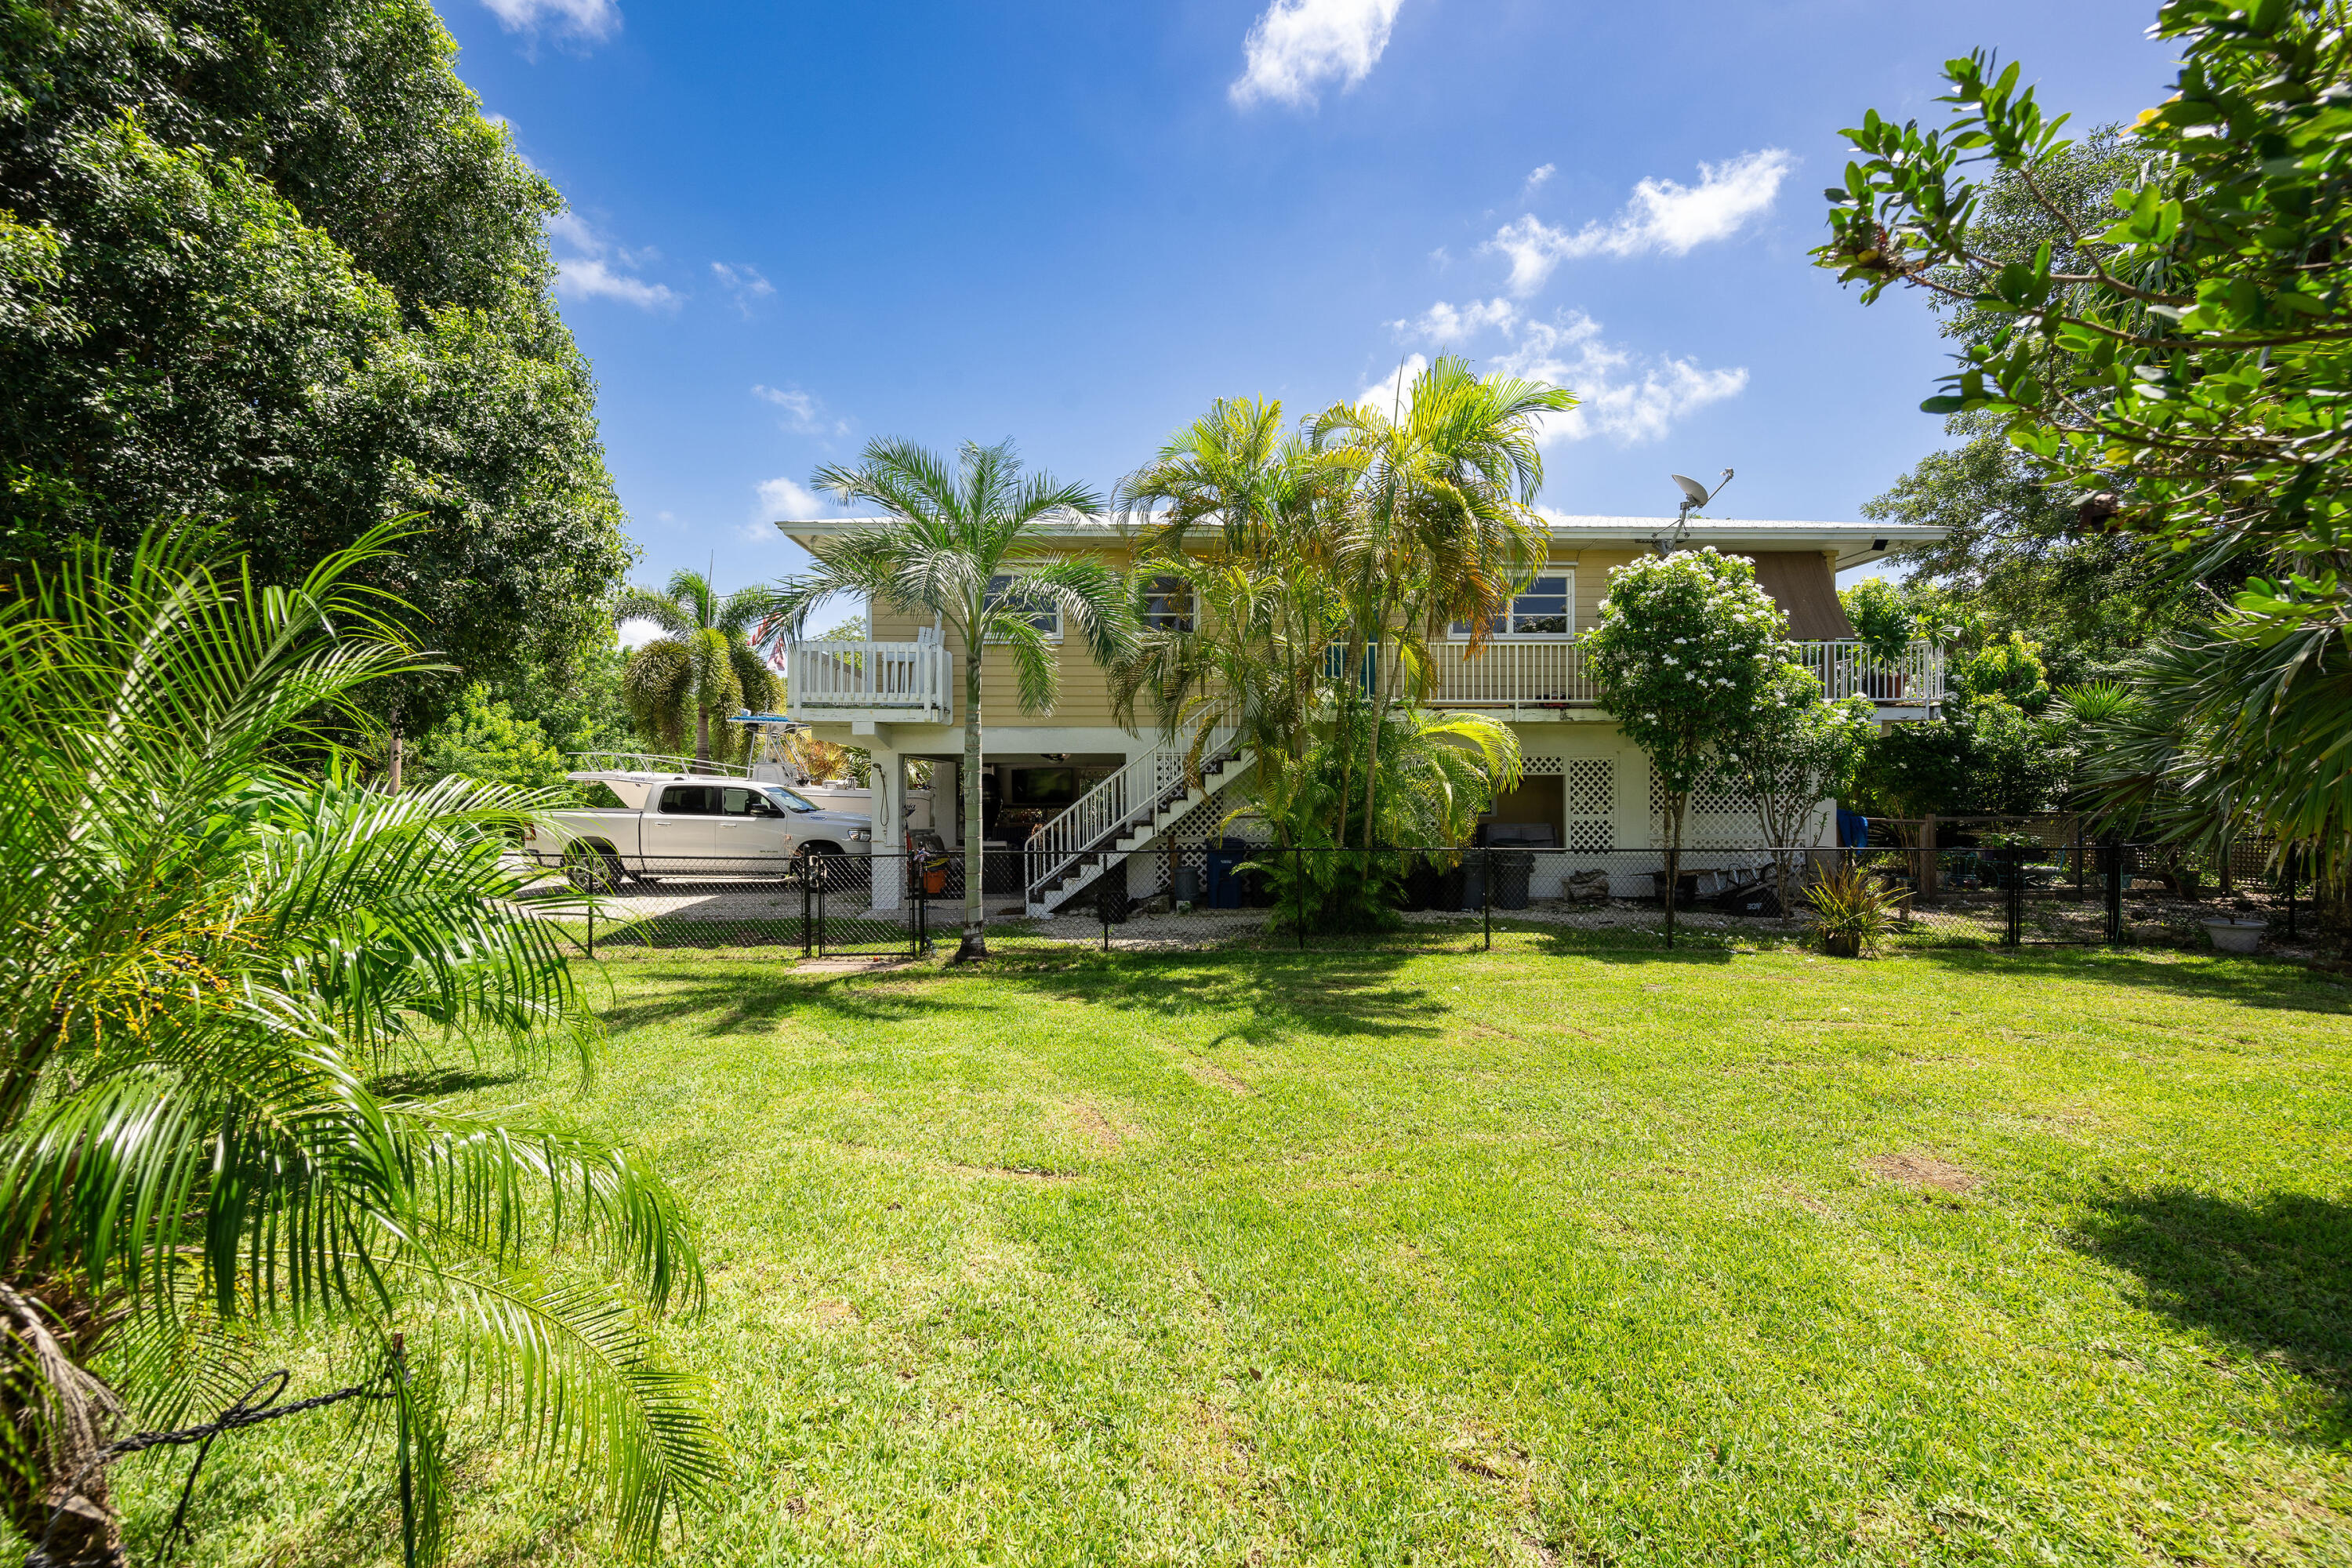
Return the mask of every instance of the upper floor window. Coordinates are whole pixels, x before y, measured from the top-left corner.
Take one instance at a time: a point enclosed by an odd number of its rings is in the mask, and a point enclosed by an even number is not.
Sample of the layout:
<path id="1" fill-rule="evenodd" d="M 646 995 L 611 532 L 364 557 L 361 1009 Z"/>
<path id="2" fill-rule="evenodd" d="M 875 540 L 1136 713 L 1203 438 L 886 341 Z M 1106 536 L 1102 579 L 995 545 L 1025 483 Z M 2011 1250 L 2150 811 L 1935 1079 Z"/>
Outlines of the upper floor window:
<path id="1" fill-rule="evenodd" d="M 991 576 L 985 593 L 988 606 L 1007 605 L 1015 609 L 1030 611 L 1022 617 L 1050 639 L 1058 641 L 1062 635 L 1060 606 L 1047 600 L 1034 599 L 1021 586 L 1022 579 L 1015 574 L 999 574 Z"/>
<path id="2" fill-rule="evenodd" d="M 1193 595 L 1192 585 L 1181 577 L 1163 574 L 1150 579 L 1145 584 L 1140 606 L 1142 626 L 1146 631 L 1190 633 L 1193 628 Z"/>
<path id="3" fill-rule="evenodd" d="M 1574 574 L 1563 573 L 1537 576 L 1513 600 L 1507 613 L 1488 628 L 1489 636 L 1567 636 L 1572 631 Z M 1471 637 L 1474 627 L 1469 621 L 1455 621 L 1451 628 L 1454 637 Z"/>

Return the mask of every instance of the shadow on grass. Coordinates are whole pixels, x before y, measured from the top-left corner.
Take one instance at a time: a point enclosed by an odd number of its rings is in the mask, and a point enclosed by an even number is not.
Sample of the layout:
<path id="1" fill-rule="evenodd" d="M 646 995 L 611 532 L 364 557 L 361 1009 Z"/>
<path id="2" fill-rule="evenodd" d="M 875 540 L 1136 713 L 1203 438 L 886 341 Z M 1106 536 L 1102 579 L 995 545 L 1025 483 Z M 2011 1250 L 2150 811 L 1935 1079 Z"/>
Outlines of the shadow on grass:
<path id="1" fill-rule="evenodd" d="M 371 1092 L 383 1100 L 431 1100 L 520 1082 L 531 1075 L 521 1068 L 441 1067 L 411 1071 L 388 1073 L 373 1079 L 368 1086 Z"/>
<path id="2" fill-rule="evenodd" d="M 2085 1250 L 2139 1277 L 2150 1309 L 2179 1323 L 2221 1336 L 2256 1355 L 2282 1363 L 2328 1391 L 2333 1399 L 2314 1436 L 2336 1445 L 2352 1437 L 2352 1416 L 2345 1403 L 2352 1392 L 2352 1206 L 2299 1194 L 2273 1194 L 2252 1205 L 2179 1187 L 2094 1200 L 2092 1215 L 2082 1225 Z"/>
<path id="3" fill-rule="evenodd" d="M 793 1016 L 818 1016 L 866 1023 L 934 1022 L 1000 1013 L 1029 993 L 1126 1012 L 1232 1014 L 1240 1020 L 1220 1038 L 1259 1043 L 1297 1032 L 1327 1035 L 1438 1035 L 1450 1006 L 1397 978 L 1397 969 L 1418 955 L 1413 951 L 1297 952 L 1270 949 L 1193 952 L 1097 951 L 1062 947 L 1001 947 L 984 965 L 963 969 L 928 963 L 854 973 L 795 972 L 782 958 L 748 974 L 745 965 L 629 966 L 656 989 L 600 1010 L 604 1025 L 613 1032 L 693 1019 L 696 1031 L 708 1036 L 761 1029 Z M 966 988 L 983 981 L 994 996 Z"/>
<path id="4" fill-rule="evenodd" d="M 1414 949 L 1353 948 L 1342 951 L 1284 949 L 1268 945 L 1202 951 L 1089 952 L 1075 949 L 1052 956 L 1034 949 L 991 962 L 987 973 L 1007 985 L 1114 1009 L 1162 1015 L 1197 1012 L 1238 1014 L 1241 1020 L 1212 1042 L 1260 1044 L 1296 1033 L 1338 1036 L 1438 1035 L 1451 1008 L 1423 988 L 1401 983 L 1396 971 L 1424 952 Z"/>
<path id="5" fill-rule="evenodd" d="M 2014 949 L 1922 947 L 1898 950 L 1905 958 L 1991 977 L 2028 980 L 2090 980 L 2189 996 L 2234 1002 L 2248 1006 L 2352 1016 L 2352 994 L 2313 971 L 2290 963 L 2255 960 L 2218 960 L 2211 954 L 2190 954 L 2161 962 L 2124 950 L 2090 946 L 2025 947 Z"/>

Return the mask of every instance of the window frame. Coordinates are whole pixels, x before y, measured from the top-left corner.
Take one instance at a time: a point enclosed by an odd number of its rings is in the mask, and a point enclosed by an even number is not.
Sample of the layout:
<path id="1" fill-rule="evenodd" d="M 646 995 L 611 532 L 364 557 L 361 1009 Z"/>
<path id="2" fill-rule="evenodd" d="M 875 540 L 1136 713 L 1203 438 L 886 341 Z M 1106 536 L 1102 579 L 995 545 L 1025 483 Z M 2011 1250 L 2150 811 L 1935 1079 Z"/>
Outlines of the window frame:
<path id="1" fill-rule="evenodd" d="M 1059 604 L 1050 604 L 1027 617 L 1047 642 L 1060 644 L 1064 637 L 1064 620 Z M 992 600 L 1004 592 L 999 584 L 1008 584 L 1020 580 L 1026 574 L 1012 573 L 992 574 L 984 590 L 984 596 Z M 1001 645 L 1009 640 L 1000 635 L 992 635 L 985 641 L 992 645 Z M 1049 628 L 1036 624 L 1040 616 L 1050 616 L 1053 625 Z"/>
<path id="2" fill-rule="evenodd" d="M 1198 617 L 1197 595 L 1190 580 L 1175 574 L 1157 574 L 1144 581 L 1142 594 L 1146 604 L 1155 597 L 1171 602 L 1181 595 L 1183 609 L 1143 610 L 1140 616 L 1142 629 L 1148 632 L 1169 632 L 1188 635 L 1195 630 Z"/>
<path id="3" fill-rule="evenodd" d="M 1507 640 L 1519 643 L 1574 640 L 1578 635 L 1577 614 L 1576 570 L 1572 565 L 1546 565 L 1531 578 L 1527 588 L 1514 595 L 1510 605 L 1500 617 L 1506 624 L 1492 628 L 1487 635 L 1488 641 Z M 1562 582 L 1563 616 L 1567 629 L 1560 631 L 1524 632 L 1514 630 L 1509 623 L 1517 618 L 1518 602 L 1532 594 L 1537 583 L 1554 577 Z M 1467 642 L 1472 635 L 1468 623 L 1456 621 L 1448 626 L 1448 640 Z"/>

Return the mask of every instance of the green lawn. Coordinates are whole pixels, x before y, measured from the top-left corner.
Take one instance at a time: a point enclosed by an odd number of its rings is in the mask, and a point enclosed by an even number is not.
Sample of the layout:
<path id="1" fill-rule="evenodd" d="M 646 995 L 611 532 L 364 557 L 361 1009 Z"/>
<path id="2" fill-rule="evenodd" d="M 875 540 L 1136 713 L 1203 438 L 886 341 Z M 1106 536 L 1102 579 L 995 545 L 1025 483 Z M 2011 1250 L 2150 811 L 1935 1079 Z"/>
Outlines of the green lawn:
<path id="1" fill-rule="evenodd" d="M 848 977 L 685 957 L 609 966 L 611 1044 L 595 1084 L 491 1087 L 486 1103 L 541 1091 L 577 1121 L 654 1150 L 699 1212 L 711 1277 L 709 1309 L 665 1340 L 711 1376 L 738 1482 L 664 1550 L 675 1563 L 2333 1563 L 2352 1561 L 2351 991 L 2301 969 L 2179 953 L 1928 952 L 1867 964 L 1513 933 L 1489 955 L 1021 955 L 978 974 L 928 967 Z M 196 1563 L 364 1561 L 390 1542 L 379 1492 L 350 1494 L 341 1428 L 320 1417 L 226 1442 L 200 1493 Z M 593 1521 L 486 1453 L 469 1467 L 458 1562 L 606 1561 Z M 170 1510 L 179 1468 L 158 1464 L 131 1477 L 142 1531 Z"/>

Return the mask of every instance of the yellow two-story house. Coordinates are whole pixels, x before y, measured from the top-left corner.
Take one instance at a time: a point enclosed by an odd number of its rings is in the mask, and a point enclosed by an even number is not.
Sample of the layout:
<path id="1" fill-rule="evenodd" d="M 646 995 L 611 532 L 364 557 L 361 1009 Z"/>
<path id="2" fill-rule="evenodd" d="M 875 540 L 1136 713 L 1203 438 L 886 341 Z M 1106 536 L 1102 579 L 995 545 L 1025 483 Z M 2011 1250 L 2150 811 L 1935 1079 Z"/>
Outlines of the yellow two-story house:
<path id="1" fill-rule="evenodd" d="M 1877 560 L 1895 546 L 1937 539 L 1942 531 L 1864 523 L 1691 520 L 1622 517 L 1551 518 L 1548 558 L 1479 647 L 1463 638 L 1440 649 L 1430 708 L 1482 710 L 1513 727 L 1525 759 L 1521 784 L 1495 803 L 1481 834 L 1553 854 L 1555 881 L 1578 852 L 1646 848 L 1659 841 L 1649 763 L 1599 704 L 1576 637 L 1595 625 L 1612 571 L 1643 553 L 1707 545 L 1753 561 L 1759 584 L 1786 612 L 1796 657 L 1814 670 L 1830 697 L 1869 696 L 1886 723 L 1926 719 L 1944 699 L 1941 650 L 1917 643 L 1893 669 L 1867 662 L 1835 593 L 1837 572 Z M 1246 777 L 1249 759 L 1235 755 L 1197 784 L 1186 781 L 1181 757 L 1140 715 L 1138 733 L 1117 722 L 1107 677 L 1073 637 L 1061 660 L 1059 699 L 1050 713 L 1023 712 L 1008 650 L 988 648 L 983 658 L 983 837 L 989 847 L 1027 851 L 997 895 L 1019 894 L 1034 913 L 1049 913 L 1081 892 L 1104 866 L 1160 842 L 1198 843 L 1234 806 L 1221 794 Z M 908 762 L 929 763 L 939 828 L 952 845 L 959 834 L 962 648 L 933 621 L 875 605 L 865 643 L 802 643 L 787 654 L 788 715 L 823 738 L 871 753 L 876 848 L 898 842 Z M 1110 517 L 1070 517 L 1043 530 L 1052 547 L 1132 568 L 1132 531 Z M 1759 827 L 1746 802 L 1694 801 L 1685 844 L 1754 844 Z M 803 546 L 874 525 L 856 519 L 779 521 L 778 528 Z M 1824 802 L 1812 842 L 1832 843 L 1832 810 Z M 1056 641 L 1061 630 L 1049 612 L 1037 624 Z M 877 878 L 877 905 L 892 902 Z"/>

